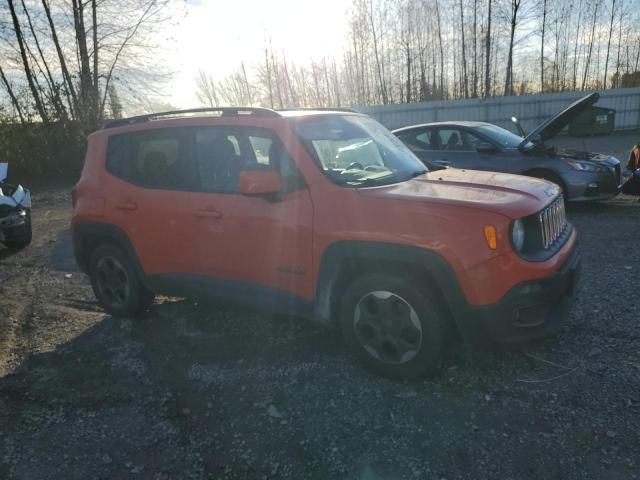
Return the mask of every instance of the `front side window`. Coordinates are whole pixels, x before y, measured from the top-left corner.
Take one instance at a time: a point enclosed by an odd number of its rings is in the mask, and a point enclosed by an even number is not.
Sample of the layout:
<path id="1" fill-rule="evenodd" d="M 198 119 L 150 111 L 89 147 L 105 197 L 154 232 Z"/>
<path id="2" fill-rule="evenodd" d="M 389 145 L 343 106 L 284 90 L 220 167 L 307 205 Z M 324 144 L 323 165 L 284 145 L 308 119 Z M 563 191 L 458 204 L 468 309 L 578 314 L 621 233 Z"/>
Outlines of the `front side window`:
<path id="1" fill-rule="evenodd" d="M 264 129 L 249 127 L 202 127 L 195 130 L 195 135 L 197 167 L 201 190 L 207 192 L 234 193 L 238 191 L 240 172 L 244 170 L 267 169 L 276 169 L 280 171 L 285 190 L 290 191 L 300 188 L 303 183 L 299 174 L 293 163 L 273 132 Z"/>
<path id="2" fill-rule="evenodd" d="M 316 158 L 324 173 L 336 183 L 349 186 L 360 186 L 379 185 L 404 181 L 427 171 L 424 166 L 400 140 L 376 121 L 367 117 L 351 115 L 326 115 L 295 120 L 294 129 L 312 155 Z"/>
<path id="3" fill-rule="evenodd" d="M 454 128 L 440 128 L 434 134 L 434 139 L 438 145 L 437 150 L 443 151 L 462 152 L 475 152 L 479 143 L 484 143 L 482 139 L 471 132 L 464 129 Z"/>
<path id="4" fill-rule="evenodd" d="M 237 192 L 239 174 L 241 167 L 241 151 L 237 136 L 220 127 L 211 127 L 209 128 L 200 128 L 195 131 L 195 136 L 197 168 L 200 186 L 205 192 Z"/>

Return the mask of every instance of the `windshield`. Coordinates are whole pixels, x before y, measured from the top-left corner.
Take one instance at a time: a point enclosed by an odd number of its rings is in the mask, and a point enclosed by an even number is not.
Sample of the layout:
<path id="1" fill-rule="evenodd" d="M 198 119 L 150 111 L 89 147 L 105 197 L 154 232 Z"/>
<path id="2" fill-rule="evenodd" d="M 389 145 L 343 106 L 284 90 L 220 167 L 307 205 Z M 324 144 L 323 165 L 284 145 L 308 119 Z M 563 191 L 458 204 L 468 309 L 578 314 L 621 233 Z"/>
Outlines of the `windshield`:
<path id="1" fill-rule="evenodd" d="M 428 171 L 419 159 L 396 137 L 384 127 L 371 118 L 347 115 L 343 116 L 327 116 L 296 119 L 295 130 L 319 163 L 324 173 L 337 183 L 352 186 L 367 186 L 401 182 Z"/>
<path id="2" fill-rule="evenodd" d="M 487 136 L 504 148 L 518 148 L 522 142 L 523 138 L 503 128 L 493 125 L 484 125 L 476 128 L 479 132 Z M 525 149 L 533 148 L 533 144 L 530 142 L 524 145 Z"/>

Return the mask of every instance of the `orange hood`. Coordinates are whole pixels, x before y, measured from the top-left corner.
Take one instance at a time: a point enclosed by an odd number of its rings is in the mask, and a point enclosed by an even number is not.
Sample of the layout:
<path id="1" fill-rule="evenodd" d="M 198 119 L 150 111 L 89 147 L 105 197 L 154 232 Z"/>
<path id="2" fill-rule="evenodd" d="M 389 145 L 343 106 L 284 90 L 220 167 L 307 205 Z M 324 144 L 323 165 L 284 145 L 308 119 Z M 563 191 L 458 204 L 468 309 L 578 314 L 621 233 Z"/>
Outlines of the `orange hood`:
<path id="1" fill-rule="evenodd" d="M 559 186 L 547 181 L 523 176 L 494 172 L 453 169 L 446 169 L 427 173 L 406 182 L 378 187 L 357 189 L 363 195 L 386 196 L 401 200 L 440 203 L 489 211 L 515 219 L 536 213 L 551 202 L 560 192 Z"/>

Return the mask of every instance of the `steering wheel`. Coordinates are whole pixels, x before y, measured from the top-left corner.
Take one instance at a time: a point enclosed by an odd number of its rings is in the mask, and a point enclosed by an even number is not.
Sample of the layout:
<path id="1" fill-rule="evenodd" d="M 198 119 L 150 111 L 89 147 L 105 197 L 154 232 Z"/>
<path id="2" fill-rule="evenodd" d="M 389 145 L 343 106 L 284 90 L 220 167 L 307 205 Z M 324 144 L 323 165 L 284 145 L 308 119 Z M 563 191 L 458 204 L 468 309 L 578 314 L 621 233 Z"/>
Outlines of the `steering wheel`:
<path id="1" fill-rule="evenodd" d="M 362 163 L 358 162 L 353 162 L 348 165 L 347 170 L 356 169 L 364 170 L 364 167 Z"/>

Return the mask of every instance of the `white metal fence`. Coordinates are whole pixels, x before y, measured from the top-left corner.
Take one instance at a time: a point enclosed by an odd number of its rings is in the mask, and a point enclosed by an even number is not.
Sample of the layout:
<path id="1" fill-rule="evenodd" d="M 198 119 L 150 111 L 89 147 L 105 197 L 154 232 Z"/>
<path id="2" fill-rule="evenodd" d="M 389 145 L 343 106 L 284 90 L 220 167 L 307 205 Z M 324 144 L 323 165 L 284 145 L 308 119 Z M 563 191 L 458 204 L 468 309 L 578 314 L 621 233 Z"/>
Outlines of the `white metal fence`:
<path id="1" fill-rule="evenodd" d="M 469 120 L 490 122 L 514 131 L 510 118 L 514 115 L 518 117 L 524 129 L 528 131 L 552 115 L 564 109 L 571 103 L 590 92 L 564 92 L 556 93 L 492 98 L 443 101 L 358 107 L 355 109 L 373 117 L 389 128 L 394 128 L 423 123 L 453 120 Z M 615 130 L 640 128 L 640 88 L 626 88 L 600 91 L 600 99 L 596 106 L 616 109 L 615 122 Z"/>

